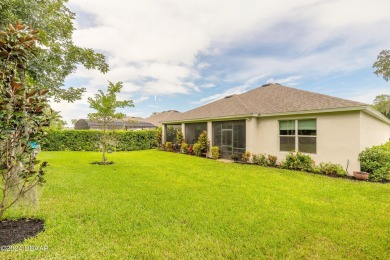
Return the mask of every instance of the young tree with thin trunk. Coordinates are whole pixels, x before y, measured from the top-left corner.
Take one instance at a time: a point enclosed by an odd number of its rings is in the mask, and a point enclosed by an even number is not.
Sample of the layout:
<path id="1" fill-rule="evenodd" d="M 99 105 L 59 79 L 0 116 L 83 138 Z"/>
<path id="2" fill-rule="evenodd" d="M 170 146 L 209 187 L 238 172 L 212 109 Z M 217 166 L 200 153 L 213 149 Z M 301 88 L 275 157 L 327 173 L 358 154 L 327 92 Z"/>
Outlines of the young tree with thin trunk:
<path id="1" fill-rule="evenodd" d="M 120 92 L 123 87 L 122 82 L 115 83 L 109 82 L 108 90 L 106 94 L 101 90 L 99 90 L 99 93 L 95 95 L 95 98 L 88 98 L 88 102 L 91 108 L 97 111 L 94 113 L 89 113 L 88 118 L 92 121 L 97 122 L 101 124 L 103 129 L 102 146 L 102 164 L 106 164 L 107 160 L 106 153 L 108 140 L 108 136 L 107 129 L 112 128 L 112 124 L 115 120 L 119 120 L 125 118 L 125 114 L 115 111 L 119 108 L 134 107 L 132 100 L 117 101 L 117 96 Z"/>

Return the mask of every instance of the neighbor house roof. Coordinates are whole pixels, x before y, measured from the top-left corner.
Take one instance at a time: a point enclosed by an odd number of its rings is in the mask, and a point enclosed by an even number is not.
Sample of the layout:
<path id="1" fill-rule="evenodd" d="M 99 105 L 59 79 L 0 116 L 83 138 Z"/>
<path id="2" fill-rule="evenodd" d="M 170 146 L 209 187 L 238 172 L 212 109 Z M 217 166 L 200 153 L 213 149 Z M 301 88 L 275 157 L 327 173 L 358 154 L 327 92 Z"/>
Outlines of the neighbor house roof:
<path id="1" fill-rule="evenodd" d="M 176 115 L 168 120 L 165 120 L 164 123 L 203 119 L 252 115 L 254 114 L 261 115 L 281 114 L 295 112 L 330 110 L 335 109 L 364 107 L 368 106 L 367 104 L 316 93 L 283 86 L 278 84 L 267 84 L 262 86 L 241 94 L 228 96 L 224 98 L 183 113 Z"/>
<path id="2" fill-rule="evenodd" d="M 115 129 L 119 130 L 124 129 L 146 129 L 155 128 L 155 126 L 149 122 L 145 122 L 144 119 L 140 118 L 132 117 L 126 117 L 126 118 L 122 120 L 118 120 L 111 123 L 110 124 L 108 128 L 111 129 Z M 75 124 L 75 129 L 77 130 L 92 129 L 102 129 L 103 127 L 101 123 L 93 121 L 86 119 L 79 119 Z"/>
<path id="3" fill-rule="evenodd" d="M 167 110 L 169 111 L 164 111 L 160 113 L 158 113 L 147 118 L 144 121 L 148 122 L 156 126 L 160 126 L 162 125 L 161 122 L 170 120 L 170 119 L 175 117 L 177 115 L 181 114 L 181 113 L 175 110 Z"/>

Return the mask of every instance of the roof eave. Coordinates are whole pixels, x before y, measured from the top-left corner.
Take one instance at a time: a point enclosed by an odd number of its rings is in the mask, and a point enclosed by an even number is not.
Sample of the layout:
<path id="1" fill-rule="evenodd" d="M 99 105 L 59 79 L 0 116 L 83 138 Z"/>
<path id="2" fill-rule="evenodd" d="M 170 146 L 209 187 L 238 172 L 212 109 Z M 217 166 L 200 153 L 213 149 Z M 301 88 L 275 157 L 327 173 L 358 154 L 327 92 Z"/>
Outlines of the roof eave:
<path id="1" fill-rule="evenodd" d="M 326 113 L 342 112 L 355 111 L 359 111 L 367 109 L 368 105 L 361 105 L 363 106 L 343 107 L 336 108 L 320 109 L 310 110 L 296 111 L 286 112 L 274 113 L 270 113 L 260 114 L 259 117 L 268 117 L 279 116 L 298 115 L 307 114 Z"/>
<path id="2" fill-rule="evenodd" d="M 341 112 L 356 111 L 360 111 L 370 109 L 370 105 L 361 105 L 363 106 L 344 107 L 324 109 L 310 110 L 298 111 L 284 112 L 274 113 L 254 114 L 256 113 L 242 115 L 230 116 L 218 117 L 202 118 L 190 119 L 176 120 L 160 122 L 163 124 L 174 124 L 185 123 L 198 122 L 213 121 L 217 121 L 229 119 L 242 119 L 250 117 L 271 117 L 278 116 L 301 115 L 307 114 L 326 113 Z M 384 120 L 384 116 L 379 119 Z M 376 115 L 379 116 L 381 115 Z"/>
<path id="3" fill-rule="evenodd" d="M 369 106 L 363 111 L 370 115 L 390 125 L 390 119 L 389 119 L 381 113 L 370 106 Z"/>
<path id="4" fill-rule="evenodd" d="M 186 123 L 190 123 L 195 122 L 193 123 L 199 122 L 214 121 L 218 121 L 228 119 L 244 119 L 250 117 L 254 117 L 258 115 L 259 114 L 246 114 L 242 115 L 227 116 L 219 117 L 212 117 L 204 118 L 188 119 L 178 120 L 164 121 L 160 123 L 165 124 L 171 124 Z"/>

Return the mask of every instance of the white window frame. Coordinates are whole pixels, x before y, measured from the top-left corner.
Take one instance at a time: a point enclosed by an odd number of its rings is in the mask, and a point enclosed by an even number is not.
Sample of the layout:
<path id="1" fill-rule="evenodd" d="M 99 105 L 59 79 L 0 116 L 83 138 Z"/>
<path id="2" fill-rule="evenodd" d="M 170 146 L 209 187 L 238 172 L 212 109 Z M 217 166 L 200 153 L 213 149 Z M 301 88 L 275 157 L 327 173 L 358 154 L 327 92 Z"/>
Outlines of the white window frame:
<path id="1" fill-rule="evenodd" d="M 305 154 L 309 154 L 316 155 L 317 153 L 317 136 L 318 132 L 317 127 L 317 118 L 301 118 L 299 119 L 288 119 L 278 120 L 278 125 L 279 139 L 279 152 L 281 152 L 288 153 L 292 151 L 282 151 L 280 148 L 281 148 L 281 144 L 280 143 L 281 137 L 294 137 L 295 142 L 295 146 L 294 150 Z M 298 121 L 301 120 L 315 120 L 316 122 L 316 135 L 299 135 L 298 132 Z M 311 153 L 303 152 L 299 151 L 299 137 L 315 137 L 316 143 L 316 153 Z M 282 121 L 294 121 L 295 129 L 294 128 L 295 134 L 293 135 L 280 135 L 280 122 Z"/>

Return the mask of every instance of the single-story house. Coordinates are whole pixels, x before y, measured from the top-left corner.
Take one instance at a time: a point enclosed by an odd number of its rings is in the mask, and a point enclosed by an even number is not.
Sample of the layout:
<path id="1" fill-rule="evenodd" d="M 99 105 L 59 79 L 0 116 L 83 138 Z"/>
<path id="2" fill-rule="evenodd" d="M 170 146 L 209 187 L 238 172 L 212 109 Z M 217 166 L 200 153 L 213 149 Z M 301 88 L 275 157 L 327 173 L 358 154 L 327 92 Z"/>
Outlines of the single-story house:
<path id="1" fill-rule="evenodd" d="M 152 124 L 157 127 L 158 127 L 162 126 L 161 122 L 164 121 L 166 121 L 180 113 L 179 111 L 173 110 L 167 110 L 169 111 L 164 111 L 150 116 L 150 117 L 144 119 L 145 122 L 148 122 Z"/>
<path id="2" fill-rule="evenodd" d="M 206 130 L 212 146 L 219 146 L 222 157 L 229 158 L 233 154 L 249 151 L 253 154 L 265 153 L 275 155 L 281 160 L 291 151 L 295 150 L 306 154 L 310 154 L 316 163 L 329 162 L 340 164 L 351 174 L 354 170 L 359 170 L 358 154 L 367 147 L 384 143 L 390 140 L 390 120 L 367 104 L 297 89 L 283 86 L 278 84 L 267 84 L 242 94 L 229 96 L 186 112 L 178 114 L 168 120 L 163 121 L 163 141 L 169 141 L 168 129 L 179 129 L 183 132 L 185 141 L 190 144 L 194 143 L 202 131 Z"/>
<path id="3" fill-rule="evenodd" d="M 108 127 L 108 129 L 115 130 L 141 130 L 156 129 L 156 126 L 151 123 L 147 122 L 142 118 L 138 117 L 126 117 L 125 119 L 121 120 L 117 120 L 111 123 Z M 103 126 L 101 122 L 92 121 L 88 119 L 80 119 L 76 121 L 74 128 L 76 130 L 90 130 L 88 129 L 102 130 Z"/>

